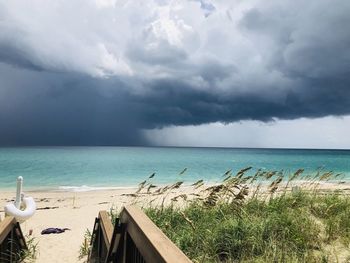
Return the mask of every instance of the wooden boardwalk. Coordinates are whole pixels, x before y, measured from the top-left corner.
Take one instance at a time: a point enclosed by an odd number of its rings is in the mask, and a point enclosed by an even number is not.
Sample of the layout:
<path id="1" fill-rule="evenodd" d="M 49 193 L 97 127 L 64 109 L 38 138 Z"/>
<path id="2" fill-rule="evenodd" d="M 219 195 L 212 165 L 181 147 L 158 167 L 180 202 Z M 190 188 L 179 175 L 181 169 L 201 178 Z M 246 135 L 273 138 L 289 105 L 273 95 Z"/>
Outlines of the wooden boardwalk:
<path id="1" fill-rule="evenodd" d="M 145 262 L 154 263 L 189 263 L 192 261 L 173 243 L 169 239 L 140 209 L 135 206 L 127 206 L 122 211 L 119 219 L 116 220 L 114 228 L 106 211 L 100 211 L 97 219 L 96 217 L 91 243 L 92 247 L 89 257 L 88 262 L 120 262 L 141 263 Z"/>

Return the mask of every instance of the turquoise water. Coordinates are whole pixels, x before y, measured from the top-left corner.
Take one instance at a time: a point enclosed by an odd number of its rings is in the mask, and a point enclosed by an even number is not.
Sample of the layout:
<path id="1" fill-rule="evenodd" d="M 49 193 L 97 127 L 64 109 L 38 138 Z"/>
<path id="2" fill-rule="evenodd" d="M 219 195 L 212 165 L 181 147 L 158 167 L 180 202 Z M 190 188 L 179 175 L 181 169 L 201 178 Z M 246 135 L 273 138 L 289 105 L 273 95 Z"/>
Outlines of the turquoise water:
<path id="1" fill-rule="evenodd" d="M 331 170 L 338 173 L 344 173 L 345 179 L 350 180 L 350 151 L 340 150 L 304 150 L 246 149 L 206 148 L 165 148 L 127 147 L 35 147 L 31 148 L 0 148 L 0 189 L 14 189 L 16 178 L 21 175 L 25 181 L 25 190 L 51 189 L 81 190 L 98 187 L 119 187 L 134 186 L 145 179 L 155 171 L 154 184 L 163 184 L 183 180 L 189 183 L 201 179 L 211 182 L 217 182 L 221 180 L 224 172 L 230 169 L 235 171 L 248 166 L 252 166 L 256 169 L 260 168 L 268 170 L 283 170 L 287 172 L 291 172 L 303 167 L 307 172 L 313 172 L 320 167 L 326 170 Z M 178 175 L 184 168 L 188 168 L 184 175 Z"/>

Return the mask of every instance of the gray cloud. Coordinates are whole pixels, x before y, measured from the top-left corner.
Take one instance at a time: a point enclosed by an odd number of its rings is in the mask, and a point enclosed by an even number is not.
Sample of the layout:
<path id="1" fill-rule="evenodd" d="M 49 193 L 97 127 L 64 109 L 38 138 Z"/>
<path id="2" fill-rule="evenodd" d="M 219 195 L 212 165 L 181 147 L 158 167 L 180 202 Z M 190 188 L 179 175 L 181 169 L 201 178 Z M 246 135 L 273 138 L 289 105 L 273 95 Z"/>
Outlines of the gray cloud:
<path id="1" fill-rule="evenodd" d="M 229 123 L 244 120 L 270 121 L 276 119 L 314 118 L 332 115 L 339 116 L 350 114 L 350 33 L 346 26 L 350 23 L 350 4 L 345 0 L 329 1 L 274 1 L 266 2 L 258 1 L 254 4 L 237 1 L 210 2 L 206 1 L 150 1 L 140 6 L 136 1 L 89 1 L 82 5 L 81 1 L 71 1 L 67 6 L 58 1 L 55 6 L 61 10 L 60 14 L 50 5 L 43 5 L 34 0 L 28 7 L 20 1 L 0 2 L 0 145 L 115 145 L 148 144 L 140 131 L 171 125 L 196 125 L 215 122 Z M 71 11 L 77 6 L 83 6 L 79 11 Z"/>

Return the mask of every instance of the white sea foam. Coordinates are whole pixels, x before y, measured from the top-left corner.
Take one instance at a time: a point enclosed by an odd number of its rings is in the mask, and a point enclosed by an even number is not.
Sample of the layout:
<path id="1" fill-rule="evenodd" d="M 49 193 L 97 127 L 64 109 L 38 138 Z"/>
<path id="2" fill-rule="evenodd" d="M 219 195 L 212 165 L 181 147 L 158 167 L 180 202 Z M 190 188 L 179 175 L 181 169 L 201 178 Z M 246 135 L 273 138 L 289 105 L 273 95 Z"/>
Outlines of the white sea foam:
<path id="1" fill-rule="evenodd" d="M 84 192 L 93 191 L 112 190 L 119 190 L 128 189 L 132 189 L 136 188 L 131 186 L 119 187 L 95 187 L 84 185 L 80 186 L 59 186 L 59 190 L 61 191 L 72 192 Z"/>

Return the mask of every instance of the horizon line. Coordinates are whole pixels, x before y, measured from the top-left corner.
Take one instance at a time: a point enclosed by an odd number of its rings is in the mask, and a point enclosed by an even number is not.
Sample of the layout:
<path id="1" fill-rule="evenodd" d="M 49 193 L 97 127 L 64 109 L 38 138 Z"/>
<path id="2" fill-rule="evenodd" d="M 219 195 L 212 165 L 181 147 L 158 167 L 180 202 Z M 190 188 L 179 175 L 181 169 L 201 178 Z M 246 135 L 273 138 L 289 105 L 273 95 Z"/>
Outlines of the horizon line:
<path id="1" fill-rule="evenodd" d="M 340 151 L 350 151 L 350 148 L 319 148 L 285 147 L 246 147 L 224 146 L 187 146 L 165 145 L 7 145 L 1 146 L 0 144 L 0 149 L 11 148 L 51 148 L 49 147 L 56 148 L 73 148 L 84 147 L 88 148 L 99 147 L 109 147 L 132 148 L 182 148 L 217 149 L 227 149 L 258 150 L 317 150 Z"/>

